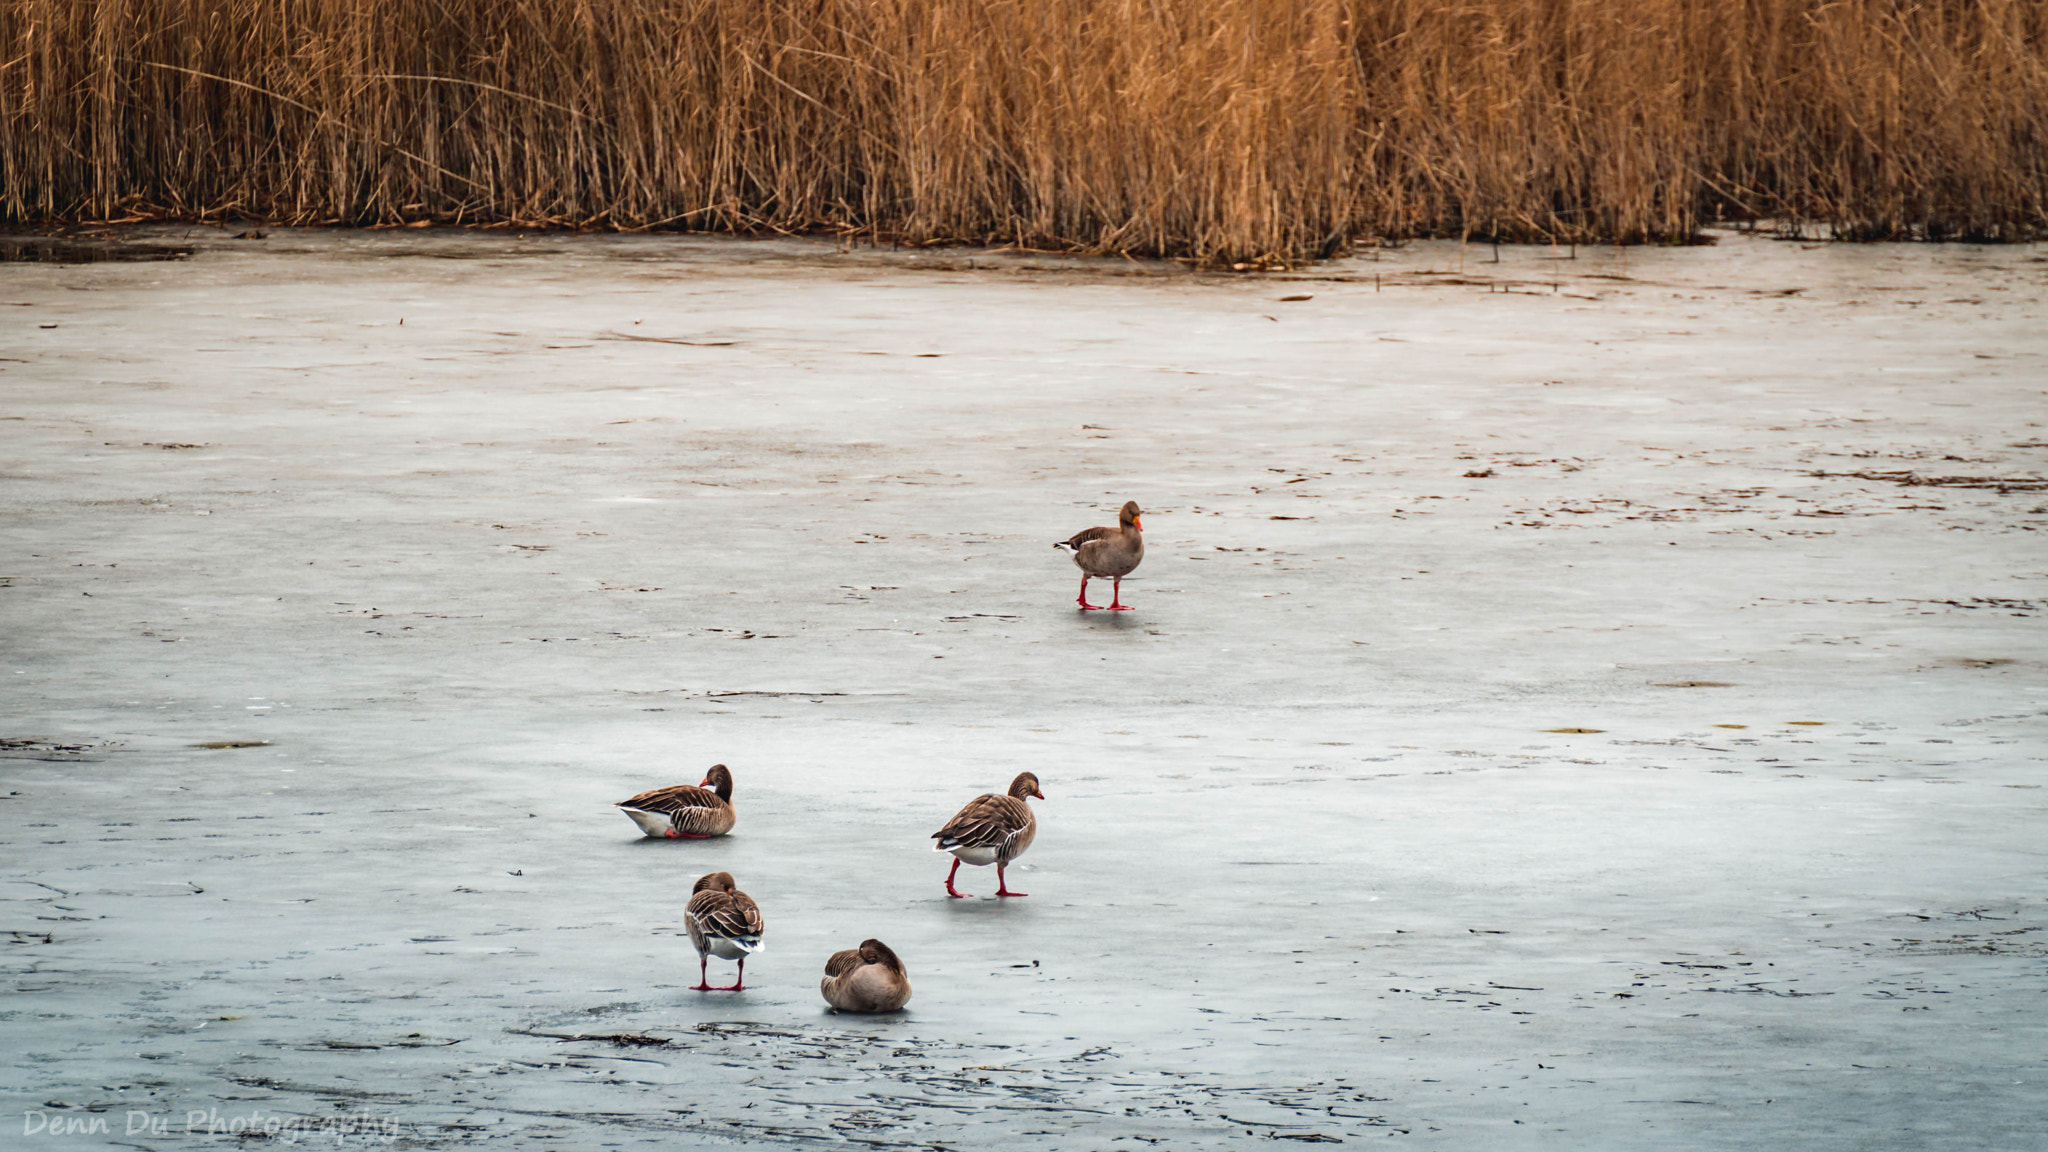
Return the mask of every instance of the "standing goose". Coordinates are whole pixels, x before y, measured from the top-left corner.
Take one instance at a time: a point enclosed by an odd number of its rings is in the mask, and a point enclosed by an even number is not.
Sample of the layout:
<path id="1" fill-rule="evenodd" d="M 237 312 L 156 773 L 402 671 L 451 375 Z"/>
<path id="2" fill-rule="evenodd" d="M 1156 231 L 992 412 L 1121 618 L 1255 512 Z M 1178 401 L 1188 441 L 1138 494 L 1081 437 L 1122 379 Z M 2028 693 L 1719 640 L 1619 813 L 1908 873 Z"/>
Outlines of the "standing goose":
<path id="1" fill-rule="evenodd" d="M 700 954 L 700 983 L 691 990 L 744 991 L 744 963 L 747 956 L 762 949 L 761 937 L 765 930 L 765 922 L 758 905 L 737 887 L 731 873 L 721 871 L 705 875 L 696 882 L 685 911 L 685 923 L 690 940 Z M 738 961 L 739 966 L 735 984 L 724 988 L 714 988 L 708 985 L 707 965 L 711 955 Z"/>
<path id="2" fill-rule="evenodd" d="M 678 838 L 707 838 L 727 834 L 736 823 L 736 813 L 730 802 L 733 785 L 731 774 L 724 764 L 711 767 L 700 785 L 678 785 L 644 792 L 617 804 L 649 837 Z"/>
<path id="3" fill-rule="evenodd" d="M 999 897 L 1021 897 L 1029 894 L 1007 890 L 1004 868 L 1030 846 L 1036 831 L 1035 817 L 1025 798 L 1045 799 L 1036 775 L 1026 771 L 1015 778 L 1006 795 L 984 794 L 970 802 L 932 838 L 938 840 L 935 851 L 951 853 L 956 859 L 945 882 L 950 897 L 963 898 L 972 895 L 958 891 L 953 882 L 961 863 L 984 867 L 992 863 L 998 867 Z"/>
<path id="4" fill-rule="evenodd" d="M 872 1013 L 898 1011 L 910 999 L 912 988 L 901 962 L 894 952 L 879 940 L 869 938 L 856 948 L 839 951 L 830 958 L 825 966 L 826 978 L 821 981 L 821 994 L 832 1007 L 841 1011 Z"/>
<path id="5" fill-rule="evenodd" d="M 1133 501 L 1125 503 L 1120 511 L 1118 528 L 1092 527 L 1083 530 L 1067 540 L 1054 543 L 1054 547 L 1069 550 L 1075 563 L 1084 573 L 1077 602 L 1083 611 L 1100 608 L 1086 601 L 1086 588 L 1090 578 L 1109 578 L 1113 580 L 1113 598 L 1108 610 L 1131 610 L 1120 603 L 1120 580 L 1138 566 L 1144 555 L 1140 506 Z"/>

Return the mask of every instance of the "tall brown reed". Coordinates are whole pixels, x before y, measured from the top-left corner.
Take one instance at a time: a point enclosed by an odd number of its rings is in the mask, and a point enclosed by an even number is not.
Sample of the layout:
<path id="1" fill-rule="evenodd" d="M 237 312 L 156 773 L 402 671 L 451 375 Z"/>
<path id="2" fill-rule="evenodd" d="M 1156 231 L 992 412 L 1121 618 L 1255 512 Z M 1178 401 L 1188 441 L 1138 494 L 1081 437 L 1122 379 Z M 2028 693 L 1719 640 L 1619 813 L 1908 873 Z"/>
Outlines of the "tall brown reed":
<path id="1" fill-rule="evenodd" d="M 1366 237 L 1454 234 L 1579 241 L 1679 239 L 1716 217 L 1815 221 L 1848 235 L 2014 237 L 2048 230 L 2048 5 L 2039 0 L 10 0 L 0 7 L 0 215 L 18 220 L 247 213 L 294 222 L 460 221 L 632 228 L 847 231 L 923 242 L 956 240 L 1237 260 L 1295 259 Z"/>

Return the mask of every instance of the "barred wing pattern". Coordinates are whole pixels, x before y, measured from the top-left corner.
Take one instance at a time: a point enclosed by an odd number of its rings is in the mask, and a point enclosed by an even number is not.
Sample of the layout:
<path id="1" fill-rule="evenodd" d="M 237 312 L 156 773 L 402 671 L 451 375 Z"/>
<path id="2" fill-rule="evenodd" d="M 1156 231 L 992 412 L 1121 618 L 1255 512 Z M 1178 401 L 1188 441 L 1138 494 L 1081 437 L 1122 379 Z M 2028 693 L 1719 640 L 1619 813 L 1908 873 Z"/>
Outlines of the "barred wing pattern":
<path id="1" fill-rule="evenodd" d="M 1018 856 L 1028 847 L 1035 833 L 1035 819 L 1025 801 L 1012 796 L 985 794 L 968 803 L 943 829 L 933 835 L 942 851 L 958 847 L 996 849 L 998 861 L 1005 862 Z"/>
<path id="2" fill-rule="evenodd" d="M 666 815 L 673 831 L 687 835 L 702 836 L 720 835 L 730 830 L 734 822 L 735 814 L 730 804 L 711 790 L 695 785 L 679 785 L 644 792 L 618 804 L 621 808 Z"/>
<path id="3" fill-rule="evenodd" d="M 751 898 L 740 892 L 701 891 L 694 895 L 685 910 L 705 935 L 737 940 L 760 936 L 765 930 L 765 922 L 759 908 Z"/>

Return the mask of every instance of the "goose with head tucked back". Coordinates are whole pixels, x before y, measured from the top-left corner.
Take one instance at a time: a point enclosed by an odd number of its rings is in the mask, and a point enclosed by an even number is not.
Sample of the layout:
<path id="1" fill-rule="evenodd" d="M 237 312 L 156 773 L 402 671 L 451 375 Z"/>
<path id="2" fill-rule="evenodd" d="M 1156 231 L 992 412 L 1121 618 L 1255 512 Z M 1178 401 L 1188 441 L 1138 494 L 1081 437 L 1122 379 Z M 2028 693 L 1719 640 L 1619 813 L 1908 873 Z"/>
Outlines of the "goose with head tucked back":
<path id="1" fill-rule="evenodd" d="M 972 895 L 958 891 L 953 882 L 961 862 L 977 866 L 997 865 L 1000 897 L 1021 897 L 1029 894 L 1009 891 L 1003 869 L 1030 846 L 1036 831 L 1035 817 L 1025 798 L 1044 799 L 1037 776 L 1027 771 L 1015 777 L 1007 795 L 984 794 L 970 802 L 932 837 L 938 841 L 934 851 L 951 853 L 956 859 L 945 882 L 950 897 L 963 898 Z"/>
<path id="2" fill-rule="evenodd" d="M 1077 602 L 1083 611 L 1099 609 L 1085 599 L 1089 578 L 1109 578 L 1113 580 L 1113 598 L 1109 610 L 1131 610 L 1120 602 L 1120 581 L 1142 562 L 1144 550 L 1140 507 L 1133 500 L 1122 505 L 1117 528 L 1088 527 L 1067 540 L 1055 542 L 1054 547 L 1071 551 L 1075 563 L 1084 573 Z"/>
<path id="3" fill-rule="evenodd" d="M 902 963 L 895 953 L 879 940 L 869 938 L 856 948 L 839 951 L 830 958 L 825 967 L 826 977 L 821 982 L 821 994 L 832 1007 L 841 1011 L 870 1013 L 895 1011 L 903 1007 L 910 998 L 912 990 Z"/>
<path id="4" fill-rule="evenodd" d="M 736 813 L 731 803 L 733 784 L 730 772 L 724 764 L 710 767 L 701 785 L 678 785 L 644 792 L 616 804 L 649 838 L 707 838 L 727 834 L 736 823 Z"/>
<path id="5" fill-rule="evenodd" d="M 736 889 L 736 882 L 730 873 L 721 871 L 705 875 L 696 882 L 685 910 L 685 924 L 689 938 L 700 954 L 700 983 L 691 990 L 744 991 L 744 959 L 762 949 L 761 937 L 765 931 L 765 921 L 757 904 L 748 895 Z M 708 958 L 713 955 L 739 962 L 735 984 L 722 988 L 708 986 Z"/>

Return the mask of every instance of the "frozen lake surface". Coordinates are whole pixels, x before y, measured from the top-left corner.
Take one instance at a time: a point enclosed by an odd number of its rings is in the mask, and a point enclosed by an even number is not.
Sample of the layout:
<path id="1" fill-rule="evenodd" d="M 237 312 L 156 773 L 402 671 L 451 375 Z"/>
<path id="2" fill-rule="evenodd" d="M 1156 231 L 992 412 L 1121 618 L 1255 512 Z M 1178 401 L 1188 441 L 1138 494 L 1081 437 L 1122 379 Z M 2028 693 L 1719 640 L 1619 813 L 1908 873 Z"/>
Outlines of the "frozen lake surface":
<path id="1" fill-rule="evenodd" d="M 2043 611 L 2048 604 L 2048 256 L 2041 247 L 1808 246 L 1725 234 L 1713 248 L 1569 252 L 1421 244 L 1284 275 L 1215 277 L 1152 264 L 686 238 L 153 229 L 128 235 L 196 248 L 180 262 L 0 263 L 0 580 L 6 1000 L 0 1007 L 0 1129 L 9 1147 L 230 1145 L 232 1123 L 361 1124 L 346 1146 L 529 1147 L 1232 1148 L 1273 1139 L 1446 1149 L 2042 1149 L 2048 1043 Z M 1038 841 L 1010 876 L 1029 898 L 996 901 L 992 870 L 962 869 L 971 900 L 947 901 L 929 837 L 963 802 L 1026 769 L 1043 779 Z M 700 993 L 680 911 L 693 879 L 724 868 L 762 905 L 769 929 L 743 994 Z M 646 842 L 610 803 L 718 763 L 732 765 L 739 827 L 715 842 Z M 1149 549 L 1120 614 L 1075 612 L 1075 568 L 1050 546 L 1129 500 L 1144 506 Z M 875 935 L 904 956 L 917 994 L 899 1017 L 831 1016 L 816 992 L 825 956 Z"/>

